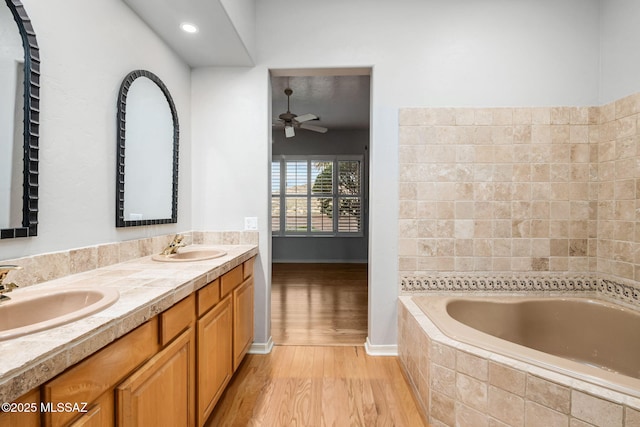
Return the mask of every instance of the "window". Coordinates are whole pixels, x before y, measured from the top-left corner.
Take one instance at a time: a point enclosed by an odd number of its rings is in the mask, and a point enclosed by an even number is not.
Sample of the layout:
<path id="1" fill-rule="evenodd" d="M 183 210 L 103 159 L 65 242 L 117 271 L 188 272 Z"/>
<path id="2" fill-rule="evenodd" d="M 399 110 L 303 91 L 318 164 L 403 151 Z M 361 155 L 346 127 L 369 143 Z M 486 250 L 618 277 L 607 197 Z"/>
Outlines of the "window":
<path id="1" fill-rule="evenodd" d="M 275 156 L 272 162 L 272 234 L 277 236 L 298 235 L 343 235 L 362 236 L 362 156 L 309 156 L 305 157 Z"/>

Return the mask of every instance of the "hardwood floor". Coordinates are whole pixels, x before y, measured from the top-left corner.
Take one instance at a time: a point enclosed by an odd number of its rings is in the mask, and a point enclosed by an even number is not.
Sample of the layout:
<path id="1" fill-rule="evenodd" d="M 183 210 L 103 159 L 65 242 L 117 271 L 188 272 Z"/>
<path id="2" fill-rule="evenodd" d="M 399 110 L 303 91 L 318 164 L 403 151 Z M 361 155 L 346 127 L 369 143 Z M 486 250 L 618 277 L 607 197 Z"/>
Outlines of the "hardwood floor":
<path id="1" fill-rule="evenodd" d="M 367 311 L 368 305 L 367 264 L 285 264 L 277 263 L 272 265 L 272 291 L 271 308 L 272 312 L 271 323 L 273 342 L 278 345 L 363 345 L 367 335 Z"/>
<path id="2" fill-rule="evenodd" d="M 320 426 L 378 426 L 415 427 L 427 425 L 421 417 L 408 384 L 395 357 L 372 357 L 367 355 L 362 346 L 276 346 L 269 355 L 247 355 L 206 424 L 207 427 L 230 426 L 247 426 L 282 427 L 299 426 L 311 427 Z"/>
<path id="3" fill-rule="evenodd" d="M 274 264 L 272 276 L 272 336 L 276 345 L 269 355 L 248 354 L 240 366 L 207 422 L 206 427 L 231 426 L 288 427 L 360 426 L 369 427 L 376 426 L 415 427 L 428 425 L 422 419 L 408 382 L 401 369 L 397 357 L 372 357 L 367 355 L 363 347 L 367 334 L 367 266 L 362 264 Z"/>

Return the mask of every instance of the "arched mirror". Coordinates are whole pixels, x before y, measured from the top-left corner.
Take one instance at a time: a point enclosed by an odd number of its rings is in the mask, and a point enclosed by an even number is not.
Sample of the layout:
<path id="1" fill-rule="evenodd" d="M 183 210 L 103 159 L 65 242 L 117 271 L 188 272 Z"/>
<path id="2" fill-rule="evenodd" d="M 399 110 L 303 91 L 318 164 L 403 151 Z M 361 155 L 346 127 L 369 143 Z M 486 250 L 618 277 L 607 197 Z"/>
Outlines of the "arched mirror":
<path id="1" fill-rule="evenodd" d="M 166 86 L 155 74 L 145 70 L 136 70 L 127 75 L 121 85 L 118 101 L 118 128 L 116 202 L 116 227 L 123 227 L 170 223 L 177 223 L 178 155 L 179 127 L 176 109 L 172 98 Z"/>
<path id="2" fill-rule="evenodd" d="M 0 239 L 37 236 L 38 194 L 38 148 L 39 126 L 39 55 L 37 42 L 33 28 L 22 3 L 18 0 L 5 0 L 5 4 L 0 4 Z"/>

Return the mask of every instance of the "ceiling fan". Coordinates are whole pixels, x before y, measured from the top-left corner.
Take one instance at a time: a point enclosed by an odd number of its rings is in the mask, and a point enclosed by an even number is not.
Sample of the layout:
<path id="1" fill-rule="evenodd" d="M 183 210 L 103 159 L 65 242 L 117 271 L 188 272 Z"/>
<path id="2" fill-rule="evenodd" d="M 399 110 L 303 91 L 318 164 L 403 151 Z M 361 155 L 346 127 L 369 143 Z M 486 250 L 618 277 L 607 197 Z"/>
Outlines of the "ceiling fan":
<path id="1" fill-rule="evenodd" d="M 306 114 L 299 116 L 290 112 L 290 97 L 293 92 L 291 88 L 287 88 L 283 91 L 287 97 L 287 111 L 278 116 L 278 122 L 284 124 L 285 137 L 288 138 L 295 136 L 294 128 L 299 128 L 321 133 L 326 133 L 328 129 L 320 126 L 312 125 L 306 122 L 313 120 L 318 120 L 319 118 L 313 114 Z"/>

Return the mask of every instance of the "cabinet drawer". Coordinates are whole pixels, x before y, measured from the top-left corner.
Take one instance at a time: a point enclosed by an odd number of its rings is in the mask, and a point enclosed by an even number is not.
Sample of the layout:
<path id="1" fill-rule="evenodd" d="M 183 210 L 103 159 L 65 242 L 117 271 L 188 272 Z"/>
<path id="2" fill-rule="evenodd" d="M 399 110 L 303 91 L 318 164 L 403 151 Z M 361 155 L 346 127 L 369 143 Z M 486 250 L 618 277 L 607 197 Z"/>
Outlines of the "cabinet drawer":
<path id="1" fill-rule="evenodd" d="M 224 297 L 243 281 L 243 266 L 241 265 L 236 267 L 221 277 L 221 297 Z"/>
<path id="2" fill-rule="evenodd" d="M 160 343 L 163 347 L 171 341 L 190 326 L 195 319 L 195 297 L 193 294 L 179 302 L 169 309 L 159 315 L 160 321 Z"/>
<path id="3" fill-rule="evenodd" d="M 216 279 L 201 289 L 197 293 L 197 314 L 199 318 L 203 315 L 216 304 L 220 301 L 220 280 Z"/>
<path id="4" fill-rule="evenodd" d="M 243 263 L 243 279 L 247 279 L 253 275 L 255 257 L 254 257 Z"/>
<path id="5" fill-rule="evenodd" d="M 154 318 L 63 373 L 43 386 L 43 401 L 55 404 L 59 402 L 93 402 L 106 391 L 114 386 L 145 361 L 152 357 L 158 350 L 158 318 Z M 47 412 L 43 414 L 45 426 L 58 426 L 65 425 L 78 414 L 70 412 Z"/>

